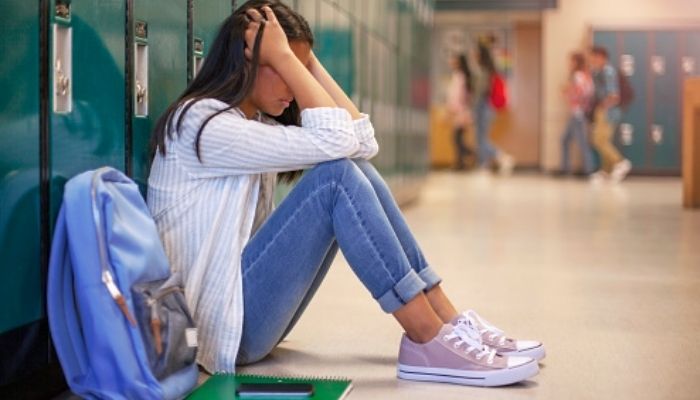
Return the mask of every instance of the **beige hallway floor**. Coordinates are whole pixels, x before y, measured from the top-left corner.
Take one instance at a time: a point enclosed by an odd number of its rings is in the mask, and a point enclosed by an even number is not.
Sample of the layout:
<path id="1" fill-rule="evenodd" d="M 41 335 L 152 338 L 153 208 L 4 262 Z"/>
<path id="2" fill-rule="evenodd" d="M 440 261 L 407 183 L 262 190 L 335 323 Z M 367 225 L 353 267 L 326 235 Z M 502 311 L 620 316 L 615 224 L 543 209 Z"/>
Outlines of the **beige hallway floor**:
<path id="1" fill-rule="evenodd" d="M 395 379 L 395 362 L 401 330 L 391 317 L 382 313 L 340 256 L 297 327 L 272 355 L 260 363 L 244 368 L 244 372 L 274 374 L 349 376 L 355 381 L 351 399 L 696 399 L 700 398 L 700 347 L 697 340 L 700 329 L 700 213 L 680 209 L 681 187 L 678 178 L 634 178 L 617 186 L 593 187 L 586 182 L 524 175 L 506 179 L 465 174 L 432 173 L 419 201 L 404 212 L 429 261 L 443 275 L 445 289 L 459 307 L 472 308 L 517 337 L 544 340 L 548 353 L 539 375 L 529 382 L 506 388 L 488 389 L 403 381 Z"/>

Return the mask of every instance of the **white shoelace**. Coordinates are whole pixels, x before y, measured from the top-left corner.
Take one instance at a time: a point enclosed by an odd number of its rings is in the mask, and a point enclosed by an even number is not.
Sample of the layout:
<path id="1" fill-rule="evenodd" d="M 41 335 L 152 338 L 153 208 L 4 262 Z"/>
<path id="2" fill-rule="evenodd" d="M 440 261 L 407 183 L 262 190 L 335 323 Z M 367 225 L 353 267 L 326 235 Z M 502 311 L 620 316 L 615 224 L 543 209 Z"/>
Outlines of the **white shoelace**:
<path id="1" fill-rule="evenodd" d="M 465 353 L 469 354 L 477 349 L 476 359 L 479 360 L 486 356 L 488 364 L 492 364 L 496 354 L 496 350 L 490 348 L 482 343 L 481 335 L 474 322 L 474 321 L 466 317 L 460 320 L 456 326 L 454 326 L 451 333 L 444 335 L 444 340 L 448 341 L 456 338 L 460 339 L 454 342 L 454 347 L 458 348 L 463 345 L 466 345 Z"/>
<path id="2" fill-rule="evenodd" d="M 482 334 L 488 333 L 488 337 L 490 341 L 497 340 L 498 346 L 504 346 L 507 339 L 504 332 L 490 323 L 474 311 L 470 310 L 462 314 L 466 319 L 471 319 L 478 328 L 479 333 Z"/>

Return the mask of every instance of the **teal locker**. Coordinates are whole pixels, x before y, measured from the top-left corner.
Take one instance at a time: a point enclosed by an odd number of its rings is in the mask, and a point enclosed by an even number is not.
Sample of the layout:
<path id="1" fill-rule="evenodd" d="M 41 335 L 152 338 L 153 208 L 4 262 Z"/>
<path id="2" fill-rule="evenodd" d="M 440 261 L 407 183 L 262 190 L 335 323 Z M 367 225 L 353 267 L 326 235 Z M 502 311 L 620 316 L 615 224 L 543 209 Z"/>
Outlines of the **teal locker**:
<path id="1" fill-rule="evenodd" d="M 681 136 L 680 69 L 680 58 L 678 44 L 679 32 L 655 32 L 650 35 L 650 44 L 649 75 L 652 103 L 652 109 L 647 130 L 648 165 L 652 170 L 660 172 L 676 172 L 680 170 L 680 148 L 679 141 Z"/>
<path id="2" fill-rule="evenodd" d="M 354 79 L 355 75 L 354 71 L 353 48 L 353 35 L 351 21 L 350 17 L 343 11 L 337 9 L 335 20 L 335 28 L 333 32 L 334 49 L 336 64 L 336 79 L 338 83 L 349 96 L 352 96 L 354 89 Z"/>
<path id="3" fill-rule="evenodd" d="M 192 35 L 189 40 L 188 81 L 192 79 L 199 70 L 204 59 L 206 57 L 222 23 L 232 12 L 232 5 L 231 0 L 192 0 L 191 13 L 192 11 Z"/>
<path id="4" fill-rule="evenodd" d="M 623 155 L 632 162 L 633 168 L 638 170 L 646 168 L 647 160 L 647 135 L 648 129 L 647 86 L 649 63 L 648 40 L 646 32 L 636 31 L 622 32 L 618 35 L 620 52 L 616 52 L 617 58 L 611 58 L 613 66 L 626 75 L 635 93 L 635 98 L 626 110 L 622 110 L 621 126 L 617 129 L 615 142 Z"/>
<path id="5" fill-rule="evenodd" d="M 611 43 L 617 42 L 620 53 L 616 53 L 618 66 L 622 67 L 627 56 L 627 63 L 632 62 L 634 74 L 629 77 L 635 92 L 635 99 L 623 117 L 616 141 L 624 155 L 633 162 L 633 171 L 640 173 L 666 174 L 676 174 L 680 172 L 681 148 L 681 106 L 682 84 L 684 77 L 698 74 L 700 55 L 700 32 L 679 30 L 651 31 L 603 31 L 594 33 L 594 43 L 612 47 Z"/>
<path id="6" fill-rule="evenodd" d="M 3 278 L 0 282 L 0 303 L 2 307 L 0 314 L 0 340 L 5 343 L 6 334 L 42 318 L 42 291 L 40 257 L 39 187 L 40 177 L 39 82 L 39 2 L 16 2 L 0 14 L 0 23 L 3 27 L 3 34 L 0 38 L 0 53 L 4 55 L 0 66 L 0 85 L 5 93 L 0 99 L 0 251 L 3 258 L 0 269 Z M 11 369 L 22 366 L 9 366 L 8 370 L 0 371 L 0 385 L 11 378 Z M 2 365 L 9 354 L 3 350 Z"/>
<path id="7" fill-rule="evenodd" d="M 317 24 L 315 33 L 316 41 L 315 51 L 318 58 L 322 63 L 331 75 L 335 77 L 337 73 L 336 60 L 334 56 L 335 46 L 334 38 L 335 20 L 335 15 L 336 11 L 335 7 L 326 0 L 320 0 L 319 3 Z"/>
<path id="8" fill-rule="evenodd" d="M 129 39 L 131 50 L 129 100 L 131 104 L 131 143 L 130 171 L 141 190 L 145 192 L 151 159 L 150 138 L 155 123 L 168 106 L 184 91 L 187 81 L 188 54 L 187 49 L 187 2 L 183 0 L 168 2 L 167 6 L 162 3 L 149 0 L 134 0 L 133 14 L 130 19 L 130 28 L 131 34 Z"/>
<path id="9" fill-rule="evenodd" d="M 61 203 L 63 187 L 67 180 L 84 171 L 108 165 L 124 171 L 125 165 L 125 92 L 124 87 L 125 57 L 124 22 L 126 13 L 125 2 L 118 0 L 77 0 L 71 1 L 51 0 L 49 10 L 49 88 L 50 110 L 49 114 L 50 144 L 49 150 L 50 170 L 50 220 L 54 221 Z"/>

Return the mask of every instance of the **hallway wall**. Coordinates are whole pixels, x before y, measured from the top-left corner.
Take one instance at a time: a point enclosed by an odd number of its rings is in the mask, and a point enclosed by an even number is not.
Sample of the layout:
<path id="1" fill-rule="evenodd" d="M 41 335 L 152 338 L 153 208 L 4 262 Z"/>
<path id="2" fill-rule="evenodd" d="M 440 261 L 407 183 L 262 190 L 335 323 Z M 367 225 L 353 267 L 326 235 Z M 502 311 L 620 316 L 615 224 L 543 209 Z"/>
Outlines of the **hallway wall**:
<path id="1" fill-rule="evenodd" d="M 638 27 L 645 29 L 657 27 L 665 27 L 700 25 L 700 10 L 697 0 L 647 0 L 643 1 L 627 0 L 590 0 L 586 1 L 574 0 L 559 0 L 557 8 L 542 12 L 542 42 L 543 46 L 542 73 L 542 86 L 543 102 L 541 116 L 542 123 L 541 158 L 541 167 L 545 170 L 554 170 L 559 167 L 560 153 L 560 139 L 568 114 L 566 102 L 563 102 L 560 89 L 567 79 L 567 58 L 569 53 L 575 50 L 585 50 L 591 43 L 591 26 Z"/>

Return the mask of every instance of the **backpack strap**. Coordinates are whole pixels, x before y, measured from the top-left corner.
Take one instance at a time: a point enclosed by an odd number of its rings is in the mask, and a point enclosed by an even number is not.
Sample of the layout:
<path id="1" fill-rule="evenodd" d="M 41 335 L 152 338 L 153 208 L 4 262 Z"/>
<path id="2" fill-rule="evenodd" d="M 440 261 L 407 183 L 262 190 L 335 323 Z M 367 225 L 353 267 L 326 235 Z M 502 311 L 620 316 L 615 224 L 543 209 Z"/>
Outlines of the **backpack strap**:
<path id="1" fill-rule="evenodd" d="M 82 387 L 81 379 L 88 371 L 90 364 L 86 357 L 87 351 L 80 325 L 80 319 L 77 313 L 78 308 L 74 294 L 74 286 L 73 267 L 68 247 L 65 207 L 61 207 L 57 220 L 52 244 L 50 264 L 48 271 L 47 300 L 47 309 L 51 334 L 62 368 L 70 386 L 74 389 Z"/>

